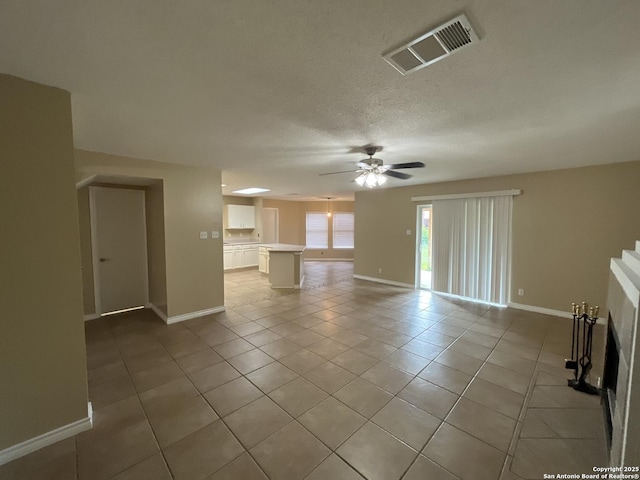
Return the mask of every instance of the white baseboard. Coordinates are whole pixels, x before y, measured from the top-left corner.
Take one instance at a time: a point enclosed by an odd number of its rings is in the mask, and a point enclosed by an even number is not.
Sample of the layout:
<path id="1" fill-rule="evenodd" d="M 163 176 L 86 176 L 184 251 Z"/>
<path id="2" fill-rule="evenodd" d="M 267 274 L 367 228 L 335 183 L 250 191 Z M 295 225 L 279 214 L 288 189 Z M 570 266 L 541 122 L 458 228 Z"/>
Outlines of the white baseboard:
<path id="1" fill-rule="evenodd" d="M 511 308 L 533 312 L 548 315 L 566 318 L 571 319 L 572 317 L 571 313 L 568 310 L 564 311 L 535 306 L 510 302 L 506 305 Z M 607 322 L 605 318 L 598 318 L 596 324 L 606 325 Z"/>
<path id="2" fill-rule="evenodd" d="M 383 279 L 354 274 L 352 278 L 363 280 L 384 284 L 395 286 L 403 287 L 413 289 L 415 289 L 415 285 Z"/>
<path id="3" fill-rule="evenodd" d="M 83 318 L 85 322 L 101 318 L 101 315 L 96 313 L 92 313 L 94 314 L 85 314 Z"/>
<path id="4" fill-rule="evenodd" d="M 225 306 L 220 306 L 212 308 L 183 314 L 174 316 L 166 317 L 165 315 L 165 322 L 168 324 L 172 324 L 208 315 L 225 311 Z"/>
<path id="5" fill-rule="evenodd" d="M 64 426 L 63 426 L 0 451 L 0 465 L 3 465 L 16 459 L 50 445 L 90 429 L 92 426 L 92 419 L 88 416 Z"/>
<path id="6" fill-rule="evenodd" d="M 327 261 L 336 262 L 353 262 L 353 259 L 343 258 L 328 258 L 323 257 L 319 258 L 305 258 L 305 262 L 310 262 L 319 261 L 323 262 Z"/>
<path id="7" fill-rule="evenodd" d="M 146 308 L 151 308 L 166 324 L 167 322 L 167 315 L 155 305 L 153 303 L 149 303 Z"/>

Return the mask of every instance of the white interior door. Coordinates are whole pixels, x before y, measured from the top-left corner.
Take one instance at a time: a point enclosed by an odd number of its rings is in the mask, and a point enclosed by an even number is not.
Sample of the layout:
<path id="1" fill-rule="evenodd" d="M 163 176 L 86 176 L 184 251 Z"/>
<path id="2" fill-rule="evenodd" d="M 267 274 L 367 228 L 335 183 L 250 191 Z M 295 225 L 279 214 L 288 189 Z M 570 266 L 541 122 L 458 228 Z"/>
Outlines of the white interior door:
<path id="1" fill-rule="evenodd" d="M 262 227 L 263 231 L 262 236 L 262 243 L 269 244 L 274 244 L 279 242 L 278 233 L 278 208 L 262 208 Z"/>
<path id="2" fill-rule="evenodd" d="M 100 314 L 143 306 L 148 303 L 148 290 L 145 205 L 144 191 L 140 190 L 102 187 L 90 187 L 92 238 L 96 311 Z"/>

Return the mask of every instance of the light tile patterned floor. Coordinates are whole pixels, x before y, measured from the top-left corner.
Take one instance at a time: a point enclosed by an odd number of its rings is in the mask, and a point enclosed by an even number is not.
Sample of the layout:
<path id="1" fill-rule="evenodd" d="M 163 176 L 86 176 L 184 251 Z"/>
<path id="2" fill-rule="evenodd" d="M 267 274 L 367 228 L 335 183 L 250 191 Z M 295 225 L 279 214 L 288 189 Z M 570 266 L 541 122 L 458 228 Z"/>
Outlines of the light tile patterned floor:
<path id="1" fill-rule="evenodd" d="M 426 292 L 353 280 L 351 263 L 308 262 L 304 290 L 271 290 L 264 276 L 253 270 L 225 273 L 227 312 L 168 326 L 146 310 L 86 323 L 90 398 L 94 406 L 94 429 L 0 467 L 0 479 L 209 479 L 443 479 L 454 480 L 541 479 L 544 473 L 579 473 L 606 463 L 602 418 L 598 400 L 570 390 L 566 385 L 567 372 L 562 367 L 569 348 L 570 322 L 564 319 L 452 300 Z"/>

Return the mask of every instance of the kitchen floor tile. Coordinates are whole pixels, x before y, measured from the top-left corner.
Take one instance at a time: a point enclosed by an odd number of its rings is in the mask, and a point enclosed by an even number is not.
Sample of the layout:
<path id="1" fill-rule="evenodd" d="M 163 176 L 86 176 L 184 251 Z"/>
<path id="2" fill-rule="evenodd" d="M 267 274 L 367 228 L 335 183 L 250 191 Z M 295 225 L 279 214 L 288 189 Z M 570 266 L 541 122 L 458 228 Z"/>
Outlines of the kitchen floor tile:
<path id="1" fill-rule="evenodd" d="M 334 397 L 341 401 L 368 419 L 372 416 L 394 397 L 389 393 L 369 382 L 361 378 L 357 378 L 335 393 Z"/>
<path id="2" fill-rule="evenodd" d="M 370 480 L 376 480 L 399 479 L 417 456 L 417 452 L 369 421 L 335 452 L 344 459 L 366 478 Z"/>
<path id="3" fill-rule="evenodd" d="M 371 420 L 382 428 L 418 451 L 422 449 L 441 423 L 441 420 L 418 408 L 396 397 L 380 410 Z"/>
<path id="4" fill-rule="evenodd" d="M 251 454 L 272 480 L 285 480 L 303 478 L 320 464 L 331 452 L 316 438 L 296 422 L 291 422 L 283 428 L 258 444 L 250 450 Z"/>
<path id="5" fill-rule="evenodd" d="M 339 366 L 331 362 L 326 362 L 318 367 L 305 373 L 304 377 L 328 393 L 332 394 L 350 382 L 355 378 L 355 375 Z"/>
<path id="6" fill-rule="evenodd" d="M 308 429 L 325 444 L 333 450 L 336 448 L 364 424 L 367 420 L 354 410 L 332 397 L 328 398 L 299 417 L 298 421 Z"/>
<path id="7" fill-rule="evenodd" d="M 250 448 L 266 438 L 281 428 L 293 419 L 288 414 L 269 398 L 265 396 L 241 408 L 228 416 L 224 417 L 224 421 L 235 435 L 242 443 L 246 448 Z"/>
<path id="8" fill-rule="evenodd" d="M 155 435 L 161 448 L 165 448 L 192 433 L 217 420 L 218 416 L 201 396 L 198 396 L 182 401 L 148 416 Z"/>
<path id="9" fill-rule="evenodd" d="M 463 480 L 498 480 L 506 454 L 458 429 L 445 423 L 443 423 L 422 452 L 426 457 L 454 474 Z"/>
<path id="10" fill-rule="evenodd" d="M 417 375 L 419 377 L 459 395 L 460 395 L 471 381 L 473 377 L 470 375 L 442 364 L 436 362 L 432 362 L 423 370 Z"/>
<path id="11" fill-rule="evenodd" d="M 268 478 L 248 453 L 244 453 L 226 465 L 209 478 L 208 480 L 268 480 Z"/>
<path id="12" fill-rule="evenodd" d="M 458 400 L 459 396 L 451 392 L 418 377 L 417 377 L 407 385 L 403 390 L 398 393 L 398 397 L 423 410 L 435 416 L 440 419 L 444 419 L 449 412 L 456 401 Z"/>
<path id="13" fill-rule="evenodd" d="M 335 357 L 330 361 L 353 373 L 359 375 L 370 368 L 379 361 L 375 358 L 353 349 L 351 349 Z"/>
<path id="14" fill-rule="evenodd" d="M 472 401 L 462 398 L 455 406 L 447 417 L 446 422 L 471 435 L 506 453 L 508 452 L 509 447 L 517 421 Z"/>
<path id="15" fill-rule="evenodd" d="M 498 412 L 517 420 L 519 416 L 524 400 L 524 396 L 476 377 L 471 383 L 466 391 L 464 392 L 463 397 L 490 408 Z"/>
<path id="16" fill-rule="evenodd" d="M 414 376 L 391 366 L 383 362 L 379 362 L 379 363 L 361 375 L 362 378 L 378 386 L 388 392 L 394 394 L 396 394 L 410 382 L 414 377 Z"/>
<path id="17" fill-rule="evenodd" d="M 268 396 L 292 416 L 297 417 L 317 404 L 327 397 L 327 393 L 302 377 L 298 377 L 285 385 L 271 392 Z"/>
<path id="18" fill-rule="evenodd" d="M 460 480 L 455 476 L 449 472 L 422 455 L 419 456 L 403 478 L 403 480 Z"/>
<path id="19" fill-rule="evenodd" d="M 232 366 L 242 374 L 245 374 L 269 364 L 275 361 L 274 359 L 262 351 L 256 348 L 256 349 L 249 351 L 231 358 L 228 361 Z"/>
<path id="20" fill-rule="evenodd" d="M 243 377 L 239 377 L 227 383 L 207 392 L 203 395 L 219 416 L 223 417 L 263 396 L 263 392 L 250 382 Z"/>
<path id="21" fill-rule="evenodd" d="M 361 480 L 364 478 L 357 473 L 354 469 L 335 454 L 331 454 L 310 474 L 304 480 Z"/>
<path id="22" fill-rule="evenodd" d="M 172 480 L 172 476 L 169 471 L 162 454 L 158 453 L 154 455 L 115 476 L 112 480 L 136 480 L 143 479 Z"/>
<path id="23" fill-rule="evenodd" d="M 208 367 L 207 367 L 192 374 L 189 377 L 198 390 L 203 394 L 240 376 L 240 375 L 231 365 L 226 362 L 221 362 Z"/>
<path id="24" fill-rule="evenodd" d="M 299 374 L 302 374 L 317 367 L 326 361 L 324 358 L 305 348 L 279 360 L 285 366 Z"/>
<path id="25" fill-rule="evenodd" d="M 268 393 L 287 383 L 297 377 L 299 375 L 278 362 L 275 362 L 256 370 L 246 375 L 246 378 L 249 380 L 264 392 Z"/>
<path id="26" fill-rule="evenodd" d="M 164 450 L 165 457 L 173 475 L 176 480 L 190 480 L 203 479 L 212 474 L 244 452 L 244 449 L 221 420 L 219 420 L 195 432 Z"/>
<path id="27" fill-rule="evenodd" d="M 223 361 L 223 358 L 214 351 L 210 349 L 206 349 L 196 353 L 182 357 L 175 361 L 186 374 L 190 374 L 207 367 Z"/>

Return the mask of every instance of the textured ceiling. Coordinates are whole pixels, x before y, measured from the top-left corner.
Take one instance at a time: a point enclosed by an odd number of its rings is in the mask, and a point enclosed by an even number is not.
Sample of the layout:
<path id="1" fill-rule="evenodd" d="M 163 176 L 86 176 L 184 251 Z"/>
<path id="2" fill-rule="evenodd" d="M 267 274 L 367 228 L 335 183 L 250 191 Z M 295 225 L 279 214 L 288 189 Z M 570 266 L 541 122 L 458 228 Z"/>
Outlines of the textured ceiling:
<path id="1" fill-rule="evenodd" d="M 75 142 L 78 148 L 178 163 L 213 166 L 223 170 L 224 191 L 256 185 L 273 189 L 271 195 L 283 198 L 330 196 L 349 197 L 358 189 L 351 174 L 319 177 L 318 173 L 352 169 L 363 156 L 353 149 L 368 144 L 384 146 L 379 156 L 389 163 L 423 161 L 427 165 L 406 182 L 390 178 L 386 187 L 640 159 L 640 1 L 585 0 L 494 0 L 476 1 L 396 0 L 225 0 L 153 0 L 128 1 L 61 0 L 0 0 L 0 71 L 69 90 L 72 94 Z M 380 55 L 464 11 L 480 36 L 480 42 L 420 71 L 403 78 Z"/>

